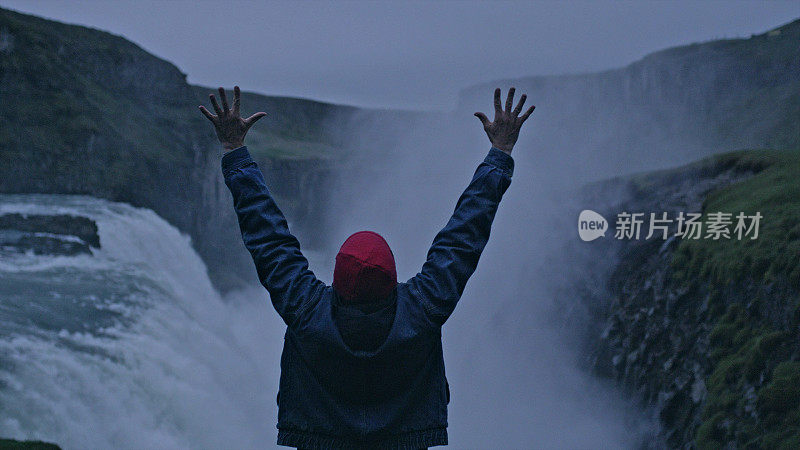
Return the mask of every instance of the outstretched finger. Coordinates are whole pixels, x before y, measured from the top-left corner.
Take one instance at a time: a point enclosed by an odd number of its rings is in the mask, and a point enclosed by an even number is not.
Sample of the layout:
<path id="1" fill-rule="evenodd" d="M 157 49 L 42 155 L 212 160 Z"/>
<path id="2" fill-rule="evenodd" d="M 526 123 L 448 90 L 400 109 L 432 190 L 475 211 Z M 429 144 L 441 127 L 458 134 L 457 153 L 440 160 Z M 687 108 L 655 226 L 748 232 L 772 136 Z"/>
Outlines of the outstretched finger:
<path id="1" fill-rule="evenodd" d="M 222 111 L 219 106 L 218 102 L 213 94 L 210 94 L 209 97 L 213 107 L 217 115 L 218 116 L 222 115 Z"/>
<path id="2" fill-rule="evenodd" d="M 252 126 L 255 122 L 259 120 L 263 117 L 267 115 L 267 113 L 263 112 L 258 112 L 245 119 L 245 122 L 248 128 Z"/>
<path id="3" fill-rule="evenodd" d="M 520 123 L 524 123 L 535 109 L 535 106 L 531 106 L 521 117 L 520 115 Z"/>
<path id="4" fill-rule="evenodd" d="M 513 97 L 514 99 L 515 88 L 511 87 L 508 92 L 508 94 L 505 107 L 505 111 L 510 114 L 513 106 Z"/>
<path id="5" fill-rule="evenodd" d="M 215 116 L 208 111 L 204 106 L 199 106 L 200 111 L 211 121 L 214 122 L 215 120 Z"/>
<path id="6" fill-rule="evenodd" d="M 525 102 L 527 97 L 524 93 L 520 98 L 519 102 L 516 107 L 512 113 L 513 117 L 517 117 L 520 113 Z"/>
<path id="7" fill-rule="evenodd" d="M 501 92 L 500 88 L 496 88 L 494 95 L 494 100 L 495 112 L 498 116 L 502 113 L 501 100 Z"/>
<path id="8" fill-rule="evenodd" d="M 236 87 L 235 85 L 234 90 L 233 111 L 233 115 L 238 117 L 240 113 L 240 89 L 237 85 Z"/>
<path id="9" fill-rule="evenodd" d="M 477 112 L 473 114 L 480 120 L 484 127 L 488 127 L 490 123 L 486 115 L 480 112 Z"/>
<path id="10" fill-rule="evenodd" d="M 225 91 L 223 87 L 219 87 L 218 89 L 222 103 L 223 111 L 226 114 L 230 112 L 230 111 Z"/>

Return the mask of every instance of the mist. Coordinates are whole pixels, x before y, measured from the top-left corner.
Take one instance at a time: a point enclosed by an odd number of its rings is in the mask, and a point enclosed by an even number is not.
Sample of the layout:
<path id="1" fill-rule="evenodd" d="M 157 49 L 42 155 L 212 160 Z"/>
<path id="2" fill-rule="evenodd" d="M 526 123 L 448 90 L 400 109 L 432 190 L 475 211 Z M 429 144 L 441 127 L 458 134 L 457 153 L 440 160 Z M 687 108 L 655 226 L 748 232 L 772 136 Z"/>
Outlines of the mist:
<path id="1" fill-rule="evenodd" d="M 463 90 L 456 109 L 447 113 L 404 114 L 364 112 L 353 117 L 331 121 L 347 142 L 350 169 L 339 171 L 326 220 L 332 227 L 325 257 L 315 266 L 320 277 L 330 276 L 335 250 L 353 232 L 370 229 L 384 235 L 395 254 L 399 280 L 407 280 L 419 271 L 435 234 L 447 223 L 459 196 L 491 146 L 473 112 L 482 111 L 491 117 L 493 87 L 502 87 L 504 96 L 513 84 L 537 108 L 522 130 L 513 154 L 516 172 L 499 208 L 488 244 L 456 310 L 443 328 L 446 367 L 452 395 L 449 407 L 451 444 L 457 448 L 481 447 L 592 448 L 634 448 L 646 445 L 657 446 L 658 422 L 652 411 L 637 405 L 629 394 L 592 374 L 586 343 L 601 334 L 592 311 L 602 310 L 603 305 L 586 305 L 587 298 L 607 301 L 605 272 L 617 262 L 579 239 L 575 230 L 578 212 L 585 208 L 599 210 L 626 199 L 622 192 L 589 201 L 581 191 L 590 182 L 641 171 L 672 167 L 721 151 L 757 145 L 757 135 L 742 130 L 733 141 L 709 137 L 702 124 L 701 92 L 667 88 L 659 71 L 632 66 L 595 75 L 498 81 Z M 698 79 L 716 82 L 709 70 Z M 702 92 L 706 87 L 700 83 L 694 89 Z M 661 80 L 661 90 L 650 89 Z"/>
<path id="2" fill-rule="evenodd" d="M 450 441 L 455 448 L 523 447 L 550 448 L 593 448 L 600 443 L 607 448 L 634 448 L 655 431 L 647 413 L 632 404 L 624 394 L 588 373 L 580 347 L 579 331 L 564 323 L 564 310 L 581 308 L 577 293 L 562 295 L 584 269 L 574 255 L 563 257 L 564 247 L 576 239 L 573 190 L 598 175 L 619 172 L 611 157 L 605 168 L 595 164 L 569 164 L 578 156 L 552 139 L 541 139 L 547 116 L 556 105 L 535 103 L 538 107 L 524 127 L 513 153 L 516 170 L 493 223 L 491 238 L 454 314 L 443 328 L 445 363 L 452 396 L 449 407 Z M 329 210 L 330 236 L 326 256 L 311 266 L 320 278 L 330 281 L 333 256 L 347 236 L 359 230 L 372 230 L 384 235 L 396 257 L 399 280 L 406 280 L 419 272 L 433 238 L 449 219 L 457 200 L 491 146 L 478 120 L 466 108 L 446 114 L 428 114 L 413 118 L 389 113 L 351 118 L 343 131 L 349 137 L 350 164 L 356 168 L 339 174 Z M 491 116 L 492 90 L 486 90 L 482 110 Z"/>
<path id="3" fill-rule="evenodd" d="M 658 48 L 736 33 L 762 32 L 796 13 L 792 3 L 737 3 L 728 16 L 720 15 L 720 4 L 694 4 L 695 15 L 670 2 L 654 8 L 600 4 L 539 15 L 534 6 L 483 4 L 453 15 L 454 5 L 440 2 L 420 14 L 420 5 L 369 8 L 366 3 L 263 7 L 240 4 L 241 28 L 236 34 L 210 4 L 169 3 L 161 13 L 114 3 L 25 3 L 7 0 L 3 4 L 119 32 L 178 65 L 192 83 L 230 86 L 236 83 L 253 92 L 307 97 L 353 105 L 440 111 L 353 110 L 328 119 L 325 134 L 335 137 L 337 153 L 329 160 L 333 189 L 296 177 L 303 194 L 286 200 L 319 205 L 324 221 L 290 222 L 317 277 L 330 284 L 336 251 L 349 234 L 370 229 L 384 236 L 394 252 L 400 282 L 419 272 L 435 234 L 446 224 L 462 191 L 491 146 L 473 112 L 492 113 L 492 89 L 514 87 L 538 107 L 524 127 L 513 153 L 516 170 L 493 223 L 491 238 L 455 312 L 442 329 L 446 369 L 450 387 L 449 434 L 452 448 L 540 448 L 547 449 L 660 447 L 658 417 L 615 384 L 594 374 L 586 343 L 599 336 L 597 315 L 607 297 L 605 272 L 618 261 L 578 238 L 575 228 L 580 209 L 600 210 L 623 199 L 624 192 L 587 200 L 582 190 L 591 181 L 682 164 L 717 152 L 764 146 L 776 127 L 760 112 L 777 107 L 783 91 L 775 79 L 753 76 L 750 60 L 725 58 L 706 65 L 707 53 L 676 60 L 664 54 L 610 71 Z M 153 212 L 83 197 L 71 211 L 98 219 L 104 247 L 91 258 L 34 257 L 33 268 L 13 260 L 0 265 L 8 298 L 36 311 L 30 316 L 61 319 L 41 329 L 20 309 L 3 324 L 13 338 L 1 341 L 0 403 L 9 412 L 0 423 L 0 437 L 51 439 L 68 448 L 261 448 L 274 447 L 283 324 L 258 284 L 220 296 L 208 276 L 208 268 L 187 237 Z M 17 210 L 47 212 L 74 200 L 36 196 L 3 200 Z M 507 19 L 519 33 L 536 17 L 535 34 L 496 49 L 492 33 Z M 765 103 L 735 96 L 740 92 L 757 92 Z M 593 75 L 529 76 L 603 70 Z M 729 121 L 734 131 L 707 126 Z M 243 246 L 223 250 L 247 256 Z M 418 18 L 416 31 L 406 25 Z"/>
<path id="4" fill-rule="evenodd" d="M 625 65 L 651 52 L 671 46 L 727 37 L 747 36 L 795 18 L 800 12 L 797 1 L 694 1 L 644 2 L 597 0 L 589 2 L 536 1 L 382 2 L 360 1 L 335 2 L 171 1 L 142 0 L 105 2 L 86 0 L 64 2 L 56 0 L 0 0 L 1 5 L 61 21 L 105 29 L 134 41 L 149 51 L 176 64 L 194 85 L 234 86 L 271 95 L 294 96 L 366 107 L 451 110 L 461 87 L 504 77 L 590 72 Z"/>

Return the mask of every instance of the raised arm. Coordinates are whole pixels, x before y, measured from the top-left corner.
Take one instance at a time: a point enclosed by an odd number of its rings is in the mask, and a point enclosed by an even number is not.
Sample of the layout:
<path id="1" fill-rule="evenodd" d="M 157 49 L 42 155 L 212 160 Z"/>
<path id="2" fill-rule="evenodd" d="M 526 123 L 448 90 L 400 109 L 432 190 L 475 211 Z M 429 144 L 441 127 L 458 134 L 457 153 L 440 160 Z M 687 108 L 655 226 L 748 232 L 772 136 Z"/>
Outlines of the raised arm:
<path id="1" fill-rule="evenodd" d="M 493 147 L 478 167 L 471 181 L 457 202 L 454 213 L 443 229 L 436 235 L 427 255 L 427 259 L 419 273 L 408 281 L 417 298 L 424 306 L 431 320 L 440 325 L 444 323 L 453 311 L 462 294 L 468 279 L 475 271 L 481 254 L 488 241 L 492 224 L 500 201 L 511 181 L 514 163 L 510 155 L 519 134 L 520 128 L 534 110 L 533 105 L 523 115 L 519 115 L 526 99 L 524 94 L 517 105 L 512 111 L 514 91 L 512 87 L 508 94 L 505 110 L 501 107 L 500 88 L 495 90 L 495 119 L 490 123 L 483 113 L 475 113 L 482 123 Z"/>
<path id="2" fill-rule="evenodd" d="M 237 85 L 234 89 L 233 110 L 229 109 L 224 90 L 219 87 L 222 109 L 218 105 L 214 95 L 209 96 L 217 115 L 213 115 L 201 105 L 200 110 L 214 124 L 217 135 L 226 152 L 222 159 L 222 169 L 225 181 L 232 194 L 243 240 L 254 261 L 260 281 L 268 290 L 274 307 L 287 325 L 291 325 L 299 314 L 308 306 L 314 295 L 323 285 L 308 267 L 308 262 L 301 252 L 299 241 L 290 233 L 286 219 L 269 193 L 262 173 L 243 144 L 246 133 L 255 122 L 267 113 L 259 112 L 244 120 L 239 116 L 240 91 Z"/>

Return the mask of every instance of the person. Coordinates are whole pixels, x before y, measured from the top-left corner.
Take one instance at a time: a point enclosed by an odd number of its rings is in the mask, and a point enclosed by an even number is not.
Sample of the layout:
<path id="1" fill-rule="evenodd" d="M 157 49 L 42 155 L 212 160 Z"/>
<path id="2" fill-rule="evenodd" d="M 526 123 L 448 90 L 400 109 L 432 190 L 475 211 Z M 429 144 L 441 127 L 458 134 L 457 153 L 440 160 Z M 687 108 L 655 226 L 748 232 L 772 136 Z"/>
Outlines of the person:
<path id="1" fill-rule="evenodd" d="M 457 204 L 451 218 L 434 239 L 420 272 L 406 282 L 398 282 L 393 254 L 386 241 L 376 232 L 360 231 L 348 237 L 337 253 L 331 287 L 315 277 L 302 253 L 298 240 L 290 233 L 286 219 L 271 196 L 263 176 L 244 144 L 246 132 L 267 113 L 259 112 L 243 120 L 240 115 L 240 89 L 235 87 L 232 109 L 228 104 L 224 88 L 219 88 L 221 108 L 213 94 L 209 96 L 216 115 L 200 105 L 201 112 L 212 122 L 225 152 L 221 164 L 225 182 L 231 192 L 243 240 L 254 261 L 259 279 L 268 291 L 273 306 L 286 324 L 278 397 L 278 444 L 302 449 L 357 448 L 417 449 L 447 444 L 447 407 L 450 395 L 443 358 L 441 328 L 455 308 L 489 238 L 491 226 L 501 198 L 510 185 L 514 164 L 511 154 L 522 125 L 534 110 L 533 106 L 520 116 L 526 98 L 524 94 L 513 110 L 514 87 L 510 89 L 503 109 L 500 88 L 494 92 L 494 121 L 476 112 L 492 145 Z"/>

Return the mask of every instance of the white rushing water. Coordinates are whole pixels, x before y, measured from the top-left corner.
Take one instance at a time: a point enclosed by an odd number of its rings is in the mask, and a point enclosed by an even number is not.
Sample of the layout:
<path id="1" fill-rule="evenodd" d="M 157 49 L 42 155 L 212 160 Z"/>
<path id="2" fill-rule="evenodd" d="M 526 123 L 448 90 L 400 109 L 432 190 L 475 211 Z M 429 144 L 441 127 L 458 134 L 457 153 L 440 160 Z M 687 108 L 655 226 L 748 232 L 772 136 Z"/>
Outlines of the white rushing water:
<path id="1" fill-rule="evenodd" d="M 277 411 L 275 400 L 284 327 L 260 286 L 221 297 L 209 282 L 205 267 L 186 236 L 149 210 L 82 196 L 0 195 L 0 213 L 69 214 L 88 217 L 98 224 L 101 247 L 91 255 L 67 256 L 5 255 L 0 260 L 0 437 L 50 440 L 67 449 L 210 449 L 215 448 L 259 449 L 275 447 Z M 551 218 L 521 206 L 530 200 L 522 176 L 501 209 L 492 239 L 457 311 L 444 330 L 447 372 L 453 394 L 450 406 L 451 445 L 455 448 L 597 448 L 624 448 L 637 444 L 636 424 L 626 419 L 632 413 L 615 390 L 606 388 L 575 366 L 575 356 L 560 339 L 545 311 L 552 300 L 543 279 L 559 272 L 559 266 L 540 260 L 548 241 L 540 231 L 552 224 Z M 342 235 L 363 228 L 384 232 L 394 249 L 402 279 L 416 272 L 433 235 L 447 218 L 476 161 L 463 162 L 462 178 L 445 182 L 435 200 L 417 201 L 419 185 L 386 180 L 396 190 L 388 207 L 379 187 L 339 222 Z M 331 258 L 306 252 L 321 279 L 330 281 Z M 401 216 L 416 207 L 415 221 Z"/>
<path id="2" fill-rule="evenodd" d="M 92 256 L 4 256 L 0 263 L 0 437 L 41 439 L 55 442 L 67 449 L 90 449 L 265 448 L 275 443 L 276 406 L 275 402 L 283 328 L 262 289 L 238 292 L 223 300 L 212 287 L 203 263 L 190 245 L 190 239 L 149 210 L 87 197 L 31 195 L 14 196 L 0 195 L 0 214 L 14 212 L 37 214 L 72 214 L 91 218 L 98 224 L 101 246 Z"/>

